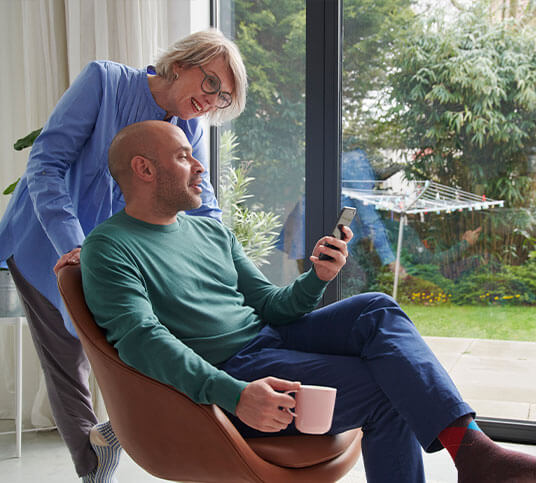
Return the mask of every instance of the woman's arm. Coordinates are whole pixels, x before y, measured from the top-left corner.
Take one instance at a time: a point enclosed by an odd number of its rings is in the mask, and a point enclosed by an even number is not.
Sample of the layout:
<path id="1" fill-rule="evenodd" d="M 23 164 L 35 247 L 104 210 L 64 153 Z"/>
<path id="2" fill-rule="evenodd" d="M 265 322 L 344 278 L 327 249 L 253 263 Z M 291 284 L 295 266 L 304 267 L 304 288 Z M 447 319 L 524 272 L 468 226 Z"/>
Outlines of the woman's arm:
<path id="1" fill-rule="evenodd" d="M 101 79 L 103 67 L 94 61 L 84 69 L 58 102 L 39 137 L 35 141 L 31 152 L 26 173 L 28 190 L 37 216 L 44 230 L 60 256 L 81 245 L 84 239 L 84 234 L 73 205 L 65 180 L 67 172 L 71 165 L 76 162 L 84 145 L 91 136 L 100 108 L 103 92 Z"/>

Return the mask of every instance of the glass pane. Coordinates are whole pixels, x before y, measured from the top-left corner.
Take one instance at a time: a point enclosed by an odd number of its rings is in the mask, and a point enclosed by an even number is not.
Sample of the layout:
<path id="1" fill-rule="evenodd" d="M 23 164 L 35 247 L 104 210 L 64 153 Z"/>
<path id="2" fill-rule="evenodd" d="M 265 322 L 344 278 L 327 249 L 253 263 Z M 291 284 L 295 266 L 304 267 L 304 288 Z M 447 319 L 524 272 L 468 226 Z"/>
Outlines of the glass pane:
<path id="1" fill-rule="evenodd" d="M 284 284 L 292 281 L 303 267 L 304 249 L 305 131 L 305 0 L 266 1 L 224 0 L 221 4 L 221 29 L 237 42 L 244 59 L 250 84 L 246 109 L 242 115 L 224 128 L 221 138 L 220 180 L 220 202 L 224 211 L 224 221 L 238 233 L 249 254 L 273 283 Z"/>
<path id="2" fill-rule="evenodd" d="M 397 300 L 413 319 L 479 416 L 536 421 L 536 391 L 534 387 L 536 360 L 536 244 L 534 187 L 536 179 L 536 103 L 528 98 L 536 95 L 535 31 L 501 20 L 514 10 L 498 12 L 489 7 L 464 13 L 436 2 L 420 2 L 419 10 L 406 0 L 385 0 L 374 2 L 344 0 L 342 204 L 356 205 L 358 212 L 349 262 L 343 272 L 343 296 L 371 290 L 394 293 L 397 251 L 401 239 Z M 517 20 L 524 20 L 520 9 Z"/>

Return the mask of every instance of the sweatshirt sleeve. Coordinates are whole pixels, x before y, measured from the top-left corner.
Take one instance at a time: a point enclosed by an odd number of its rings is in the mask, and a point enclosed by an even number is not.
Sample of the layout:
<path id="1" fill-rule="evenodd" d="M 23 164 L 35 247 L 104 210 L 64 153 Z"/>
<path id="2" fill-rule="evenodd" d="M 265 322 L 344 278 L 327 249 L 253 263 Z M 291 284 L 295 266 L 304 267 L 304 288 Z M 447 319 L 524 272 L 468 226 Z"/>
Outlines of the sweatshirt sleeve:
<path id="1" fill-rule="evenodd" d="M 232 247 L 233 259 L 238 275 L 238 290 L 244 295 L 246 303 L 255 309 L 265 322 L 276 325 L 286 324 L 311 311 L 318 305 L 328 283 L 319 279 L 313 268 L 298 277 L 289 285 L 281 287 L 272 284 L 252 262 L 245 254 L 242 247 L 232 234 Z"/>
<path id="2" fill-rule="evenodd" d="M 105 329 L 107 340 L 117 349 L 119 356 L 124 362 L 150 377 L 174 387 L 188 396 L 195 402 L 205 404 L 216 404 L 234 414 L 240 394 L 247 384 L 234 378 L 210 364 L 177 338 L 156 318 L 142 277 L 134 262 L 108 239 L 90 236 L 83 245 L 81 263 L 84 293 L 88 306 L 93 314 L 98 325 Z"/>

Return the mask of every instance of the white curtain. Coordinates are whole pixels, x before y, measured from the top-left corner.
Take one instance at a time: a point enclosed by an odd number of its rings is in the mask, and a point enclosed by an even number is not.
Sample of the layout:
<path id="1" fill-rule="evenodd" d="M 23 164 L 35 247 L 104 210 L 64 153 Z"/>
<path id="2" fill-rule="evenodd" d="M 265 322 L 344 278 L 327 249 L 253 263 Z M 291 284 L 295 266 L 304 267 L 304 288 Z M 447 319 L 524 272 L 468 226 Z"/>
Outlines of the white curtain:
<path id="1" fill-rule="evenodd" d="M 4 67 L 0 82 L 1 109 L 0 150 L 0 191 L 24 172 L 28 151 L 16 152 L 12 148 L 15 140 L 42 126 L 61 95 L 88 61 L 100 59 L 112 60 L 140 68 L 154 61 L 155 56 L 172 41 L 190 33 L 193 27 L 207 28 L 209 0 L 0 0 L 1 63 Z M 53 425 L 39 364 L 26 326 L 24 331 L 23 408 L 23 423 L 25 427 L 44 427 Z M 0 322 L 0 419 L 14 419 L 14 344 L 13 327 L 2 327 Z M 103 404 L 94 381 L 91 382 L 98 416 L 104 417 Z M 0 195 L 0 215 L 4 212 L 10 197 Z M 168 15 L 171 10 L 173 18 Z"/>
<path id="2" fill-rule="evenodd" d="M 159 49 L 167 47 L 168 41 L 167 10 L 167 0 L 65 0 L 65 7 L 69 76 L 71 82 L 89 61 L 97 59 L 112 60 L 136 67 L 141 67 L 153 61 Z"/>

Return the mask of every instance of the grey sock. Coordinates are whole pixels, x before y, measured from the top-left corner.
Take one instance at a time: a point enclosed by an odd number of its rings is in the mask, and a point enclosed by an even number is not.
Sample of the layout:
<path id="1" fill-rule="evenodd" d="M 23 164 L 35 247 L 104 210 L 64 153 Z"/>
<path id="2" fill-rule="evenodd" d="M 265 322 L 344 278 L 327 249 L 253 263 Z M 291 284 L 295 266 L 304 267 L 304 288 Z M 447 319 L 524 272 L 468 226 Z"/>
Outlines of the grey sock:
<path id="1" fill-rule="evenodd" d="M 122 449 L 112 429 L 110 422 L 108 422 L 98 424 L 94 427 L 102 437 L 107 445 L 102 445 L 91 442 L 91 445 L 97 456 L 98 460 L 98 465 L 96 469 L 82 478 L 82 483 L 118 483 L 114 475 L 118 465 L 120 456 Z"/>

